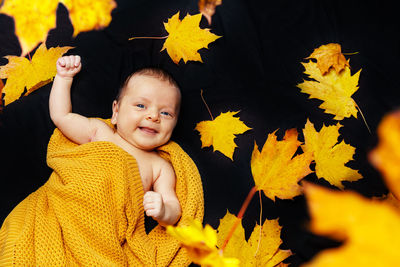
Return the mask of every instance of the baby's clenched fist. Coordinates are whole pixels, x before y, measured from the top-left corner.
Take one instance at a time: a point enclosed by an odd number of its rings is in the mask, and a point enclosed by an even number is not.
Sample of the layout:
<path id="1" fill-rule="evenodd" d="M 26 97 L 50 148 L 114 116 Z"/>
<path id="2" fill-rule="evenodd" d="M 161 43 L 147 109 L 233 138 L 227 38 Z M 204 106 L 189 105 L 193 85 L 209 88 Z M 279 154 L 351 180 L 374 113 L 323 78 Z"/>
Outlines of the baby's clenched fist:
<path id="1" fill-rule="evenodd" d="M 65 78 L 73 78 L 81 69 L 81 60 L 80 56 L 76 55 L 72 55 L 68 56 L 60 57 L 57 61 L 56 68 L 57 66 L 57 75 L 62 77 Z"/>
<path id="2" fill-rule="evenodd" d="M 165 208 L 161 194 L 158 193 L 153 191 L 149 191 L 144 194 L 143 205 L 147 216 L 149 216 L 153 217 L 156 221 L 163 220 L 165 213 Z"/>

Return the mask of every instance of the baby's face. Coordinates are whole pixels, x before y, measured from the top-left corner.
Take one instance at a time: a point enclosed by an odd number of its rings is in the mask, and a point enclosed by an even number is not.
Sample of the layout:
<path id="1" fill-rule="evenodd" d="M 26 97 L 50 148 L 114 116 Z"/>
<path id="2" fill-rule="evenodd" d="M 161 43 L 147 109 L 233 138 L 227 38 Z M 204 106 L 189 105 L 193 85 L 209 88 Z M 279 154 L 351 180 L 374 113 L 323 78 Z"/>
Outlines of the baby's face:
<path id="1" fill-rule="evenodd" d="M 112 123 L 117 125 L 117 133 L 126 141 L 132 145 L 140 149 L 150 151 L 168 142 L 170 138 L 177 121 L 181 96 L 179 90 L 169 83 L 150 76 L 139 75 L 141 76 L 133 76 L 128 83 L 120 101 L 113 104 L 113 112 Z"/>

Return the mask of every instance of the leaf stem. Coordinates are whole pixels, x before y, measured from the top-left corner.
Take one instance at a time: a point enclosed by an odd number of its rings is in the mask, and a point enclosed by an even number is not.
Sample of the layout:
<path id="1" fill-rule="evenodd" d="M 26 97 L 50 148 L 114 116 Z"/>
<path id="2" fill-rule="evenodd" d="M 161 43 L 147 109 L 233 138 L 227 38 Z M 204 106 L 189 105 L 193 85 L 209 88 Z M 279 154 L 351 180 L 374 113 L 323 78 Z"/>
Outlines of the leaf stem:
<path id="1" fill-rule="evenodd" d="M 260 210 L 260 218 L 259 216 L 260 223 L 260 227 L 259 236 L 256 252 L 254 253 L 254 257 L 256 256 L 259 250 L 262 237 L 262 226 L 263 228 L 262 221 L 262 212 L 263 210 L 262 205 L 262 201 L 261 192 L 259 189 L 258 193 L 259 192 Z"/>
<path id="2" fill-rule="evenodd" d="M 144 36 L 138 37 L 132 37 L 128 39 L 128 41 L 136 39 L 165 39 L 169 37 L 169 35 L 165 36 L 159 37 L 148 37 Z"/>
<path id="3" fill-rule="evenodd" d="M 355 52 L 351 53 L 341 53 L 344 55 L 354 55 L 360 53 L 358 52 Z"/>
<path id="4" fill-rule="evenodd" d="M 363 114 L 363 113 L 360 108 L 357 104 L 358 103 L 354 103 L 356 104 L 356 107 L 359 111 L 366 126 L 370 134 L 372 134 L 372 133 L 368 124 Z"/>
<path id="5" fill-rule="evenodd" d="M 214 118 L 211 112 L 209 107 L 206 102 L 203 96 L 203 91 L 201 88 L 201 98 L 207 109 L 210 115 L 212 120 L 214 120 Z"/>
<path id="6" fill-rule="evenodd" d="M 246 210 L 252 198 L 257 190 L 258 189 L 254 186 L 250 191 L 247 196 L 238 214 L 234 224 L 233 225 L 224 241 L 223 245 L 221 247 L 221 251 L 223 251 L 231 238 L 238 225 L 241 221 Z"/>

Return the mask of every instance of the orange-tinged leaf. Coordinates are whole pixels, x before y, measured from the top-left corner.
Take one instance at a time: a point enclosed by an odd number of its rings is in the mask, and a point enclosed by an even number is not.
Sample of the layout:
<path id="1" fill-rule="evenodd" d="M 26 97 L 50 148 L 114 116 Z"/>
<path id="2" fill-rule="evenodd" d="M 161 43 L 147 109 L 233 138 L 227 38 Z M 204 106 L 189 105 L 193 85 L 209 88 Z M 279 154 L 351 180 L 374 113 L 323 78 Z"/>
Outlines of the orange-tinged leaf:
<path id="1" fill-rule="evenodd" d="M 199 131 L 201 138 L 202 148 L 212 146 L 214 151 L 219 151 L 232 160 L 233 158 L 234 151 L 237 146 L 234 141 L 236 135 L 241 134 L 251 129 L 244 124 L 238 117 L 233 117 L 240 111 L 233 112 L 229 111 L 225 113 L 222 113 L 217 117 L 213 120 L 209 121 L 201 121 L 196 125 L 195 130 Z"/>
<path id="2" fill-rule="evenodd" d="M 400 201 L 394 196 L 392 192 L 388 192 L 388 193 L 379 197 L 374 196 L 374 197 L 371 198 L 374 200 L 384 202 L 390 205 L 391 205 L 397 209 L 400 210 Z"/>
<path id="3" fill-rule="evenodd" d="M 395 195 L 397 199 L 400 199 L 400 111 L 396 111 L 385 116 L 379 125 L 378 130 L 379 141 L 378 145 L 369 155 L 370 162 L 381 172 L 385 181 L 391 192 Z"/>
<path id="4" fill-rule="evenodd" d="M 216 6 L 220 5 L 222 4 L 222 0 L 199 0 L 198 4 L 200 13 L 202 14 L 206 17 L 209 24 L 210 26 L 212 18 L 210 18 L 214 15 Z"/>
<path id="5" fill-rule="evenodd" d="M 187 251 L 190 258 L 194 262 L 203 266 L 228 267 L 234 267 L 238 266 L 238 259 L 224 257 L 219 251 L 217 247 L 217 235 L 215 230 L 209 225 L 207 225 L 203 228 L 200 222 L 196 220 L 192 220 L 187 226 L 167 226 L 167 233 L 176 238 Z"/>
<path id="6" fill-rule="evenodd" d="M 311 229 L 314 233 L 330 237 L 344 242 L 341 246 L 322 251 L 310 262 L 302 266 L 315 267 L 335 267 L 339 266 L 343 267 L 370 266 L 400 266 L 400 258 L 398 253 L 400 249 L 400 215 L 397 209 L 385 203 L 381 203 L 367 199 L 353 192 L 345 192 L 330 190 L 314 185 L 308 184 L 304 184 L 305 193 L 311 217 Z"/>
<path id="7" fill-rule="evenodd" d="M 47 49 L 43 43 L 37 50 L 30 61 L 24 57 L 10 56 L 5 56 L 9 60 L 8 64 L 0 67 L 0 79 L 7 79 L 6 83 L 3 89 L 5 106 L 18 99 L 24 91 L 26 86 L 27 91 L 26 95 L 46 84 L 49 83 L 56 74 L 56 60 L 73 47 L 58 47 Z"/>
<path id="8" fill-rule="evenodd" d="M 359 172 L 344 165 L 349 161 L 352 160 L 356 149 L 343 141 L 338 144 L 339 130 L 342 126 L 338 123 L 332 126 L 323 126 L 319 132 L 317 132 L 312 123 L 308 120 L 303 131 L 305 143 L 302 147 L 304 151 L 308 151 L 314 154 L 315 164 L 316 162 L 315 170 L 317 177 L 326 179 L 331 184 L 343 189 L 342 181 L 355 181 L 363 178 Z"/>
<path id="9" fill-rule="evenodd" d="M 305 80 L 304 82 L 297 85 L 301 90 L 301 92 L 309 94 L 309 98 L 315 98 L 324 101 L 319 107 L 325 111 L 326 113 L 335 115 L 334 120 L 340 120 L 353 116 L 357 118 L 356 102 L 351 97 L 358 89 L 358 81 L 361 70 L 352 76 L 349 67 L 345 67 L 345 69 L 338 74 L 334 71 L 329 71 L 326 75 L 322 75 L 316 64 L 318 63 L 310 62 L 301 64 L 306 68 L 304 73 L 314 80 Z"/>
<path id="10" fill-rule="evenodd" d="M 239 259 L 242 266 L 259 266 L 272 267 L 277 265 L 291 255 L 290 250 L 280 250 L 279 247 L 282 243 L 280 236 L 281 228 L 277 220 L 265 220 L 262 228 L 257 224 L 254 228 L 252 233 L 248 241 L 245 240 L 245 235 L 243 227 L 240 224 L 236 229 L 224 250 L 224 255 L 228 257 L 235 257 Z M 232 226 L 238 218 L 228 212 L 220 221 L 217 234 L 218 240 L 218 246 L 221 247 Z M 261 229 L 261 236 L 260 233 L 260 227 Z"/>
<path id="11" fill-rule="evenodd" d="M 5 84 L 1 81 L 3 80 L 0 80 L 0 95 L 1 95 L 4 85 Z"/>
<path id="12" fill-rule="evenodd" d="M 15 32 L 19 39 L 22 50 L 22 56 L 28 53 L 40 43 L 45 41 L 49 30 L 56 27 L 56 10 L 58 5 L 58 1 L 50 0 L 42 0 L 38 1 L 32 0 L 9 0 L 4 2 L 4 3 L 0 10 L 0 13 L 8 15 L 14 18 L 15 26 Z"/>
<path id="13" fill-rule="evenodd" d="M 314 49 L 313 53 L 309 57 L 305 58 L 308 59 L 313 58 L 317 60 L 317 66 L 321 72 L 322 75 L 325 75 L 329 70 L 332 66 L 334 68 L 337 74 L 346 67 L 344 66 L 350 67 L 348 62 L 342 53 L 340 44 L 334 43 L 328 43 L 330 44 L 320 46 L 319 48 Z"/>
<path id="14" fill-rule="evenodd" d="M 89 31 L 94 29 L 98 30 L 108 26 L 112 19 L 111 14 L 112 10 L 117 6 L 116 2 L 113 0 L 95 0 L 97 1 L 89 0 L 60 0 L 60 2 L 64 4 L 69 11 L 69 15 L 74 29 L 73 37 L 77 35 L 81 32 Z"/>
<path id="15" fill-rule="evenodd" d="M 277 197 L 284 199 L 289 199 L 301 194 L 301 188 L 298 182 L 300 180 L 311 172 L 309 166 L 313 158 L 312 152 L 307 152 L 294 156 L 301 143 L 298 140 L 298 134 L 296 129 L 291 129 L 286 131 L 285 135 L 282 141 L 277 141 L 277 136 L 273 133 L 269 134 L 261 152 L 259 151 L 256 143 L 255 142 L 251 160 L 251 168 L 255 185 L 258 190 L 262 190 L 267 197 L 273 200 Z"/>
<path id="16" fill-rule="evenodd" d="M 221 37 L 210 32 L 210 29 L 201 29 L 199 26 L 202 14 L 197 14 L 192 16 L 188 14 L 181 21 L 179 18 L 179 12 L 168 19 L 168 22 L 164 23 L 165 28 L 169 35 L 165 42 L 161 51 L 166 49 L 168 54 L 177 65 L 182 58 L 185 63 L 190 60 L 202 62 L 202 58 L 198 52 L 199 49 L 204 48 L 208 48 L 208 44 Z"/>

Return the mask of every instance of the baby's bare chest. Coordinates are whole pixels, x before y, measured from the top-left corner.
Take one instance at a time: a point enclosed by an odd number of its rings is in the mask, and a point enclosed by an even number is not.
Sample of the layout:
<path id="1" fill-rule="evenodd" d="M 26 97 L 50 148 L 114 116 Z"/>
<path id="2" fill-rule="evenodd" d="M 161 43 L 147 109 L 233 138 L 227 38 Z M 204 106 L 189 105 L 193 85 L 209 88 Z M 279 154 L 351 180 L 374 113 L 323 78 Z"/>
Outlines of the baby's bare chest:
<path id="1" fill-rule="evenodd" d="M 137 163 L 139 170 L 141 179 L 143 186 L 144 192 L 151 191 L 154 180 L 156 179 L 155 175 L 157 172 L 157 164 L 154 164 L 155 161 L 153 153 L 138 151 L 134 149 L 129 145 L 110 135 L 105 134 L 103 135 L 98 135 L 93 141 L 106 141 L 111 142 L 118 146 L 134 157 Z"/>

